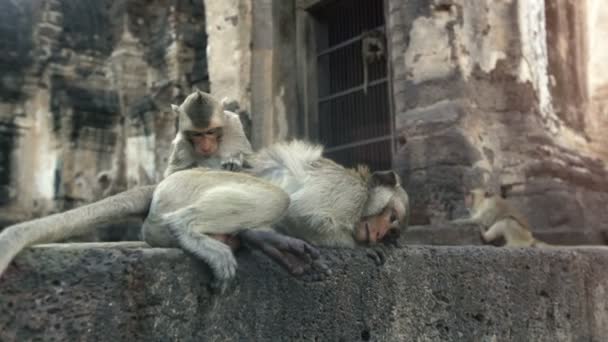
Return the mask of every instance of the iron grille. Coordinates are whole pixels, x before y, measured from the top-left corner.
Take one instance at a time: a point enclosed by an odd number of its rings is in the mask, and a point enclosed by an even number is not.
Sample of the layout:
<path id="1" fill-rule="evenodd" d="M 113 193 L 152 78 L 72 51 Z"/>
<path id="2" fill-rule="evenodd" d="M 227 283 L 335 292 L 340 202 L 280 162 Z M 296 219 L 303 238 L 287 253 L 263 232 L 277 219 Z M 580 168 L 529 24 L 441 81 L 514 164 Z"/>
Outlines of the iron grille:
<path id="1" fill-rule="evenodd" d="M 386 51 L 386 41 L 384 37 L 384 23 L 383 0 L 344 0 L 331 2 L 312 13 L 317 23 L 316 29 L 318 97 L 318 134 L 320 142 L 326 146 L 326 156 L 346 166 L 352 166 L 363 163 L 376 170 L 391 168 L 392 160 L 391 146 L 392 138 Z M 381 36 L 384 43 L 384 57 L 371 63 L 365 63 L 362 51 L 362 41 L 370 32 L 375 32 Z M 367 87 L 364 83 L 364 64 L 367 64 Z"/>
<path id="2" fill-rule="evenodd" d="M 17 134 L 17 126 L 12 123 L 0 122 L 0 187 L 6 186 L 10 185 L 11 179 L 10 175 L 11 167 L 11 154 L 14 148 L 15 141 Z M 0 195 L 2 192 L 0 190 Z"/>

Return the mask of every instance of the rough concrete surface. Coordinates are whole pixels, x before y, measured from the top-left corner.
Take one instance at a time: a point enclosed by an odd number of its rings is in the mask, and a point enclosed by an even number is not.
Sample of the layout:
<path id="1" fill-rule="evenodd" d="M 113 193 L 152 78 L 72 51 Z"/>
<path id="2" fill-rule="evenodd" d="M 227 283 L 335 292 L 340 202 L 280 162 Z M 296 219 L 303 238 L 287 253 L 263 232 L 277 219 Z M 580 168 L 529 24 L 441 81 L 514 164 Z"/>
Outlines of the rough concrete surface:
<path id="1" fill-rule="evenodd" d="M 406 231 L 401 234 L 399 241 L 403 244 L 430 245 L 482 245 L 482 242 L 479 228 L 475 225 L 456 226 L 446 223 L 441 225 L 413 226 L 409 227 Z"/>
<path id="2" fill-rule="evenodd" d="M 406 231 L 401 233 L 399 243 L 403 245 L 432 245 L 453 246 L 476 245 L 483 245 L 481 238 L 479 227 L 473 224 L 460 226 L 453 225 L 448 222 L 443 223 L 423 226 L 410 226 Z M 605 231 L 566 229 L 564 230 L 555 230 L 532 232 L 535 238 L 544 242 L 555 245 L 569 246 L 592 245 L 606 245 L 608 235 Z M 504 244 L 504 239 L 500 239 L 492 243 L 499 246 Z"/>
<path id="3" fill-rule="evenodd" d="M 368 257 L 366 250 L 324 250 L 323 254 L 334 273 L 321 281 L 305 281 L 289 276 L 264 256 L 244 251 L 238 254 L 239 269 L 235 284 L 224 297 L 211 295 L 206 288 L 208 277 L 206 268 L 176 249 L 153 249 L 123 243 L 111 245 L 97 244 L 48 245 L 31 249 L 21 254 L 0 281 L 0 341 L 44 340 L 49 341 L 234 341 L 238 340 L 383 341 L 600 341 L 608 339 L 608 306 L 606 295 L 608 249 L 600 247 L 538 250 L 488 247 L 444 247 L 412 246 L 384 250 L 385 264 L 378 265 Z"/>

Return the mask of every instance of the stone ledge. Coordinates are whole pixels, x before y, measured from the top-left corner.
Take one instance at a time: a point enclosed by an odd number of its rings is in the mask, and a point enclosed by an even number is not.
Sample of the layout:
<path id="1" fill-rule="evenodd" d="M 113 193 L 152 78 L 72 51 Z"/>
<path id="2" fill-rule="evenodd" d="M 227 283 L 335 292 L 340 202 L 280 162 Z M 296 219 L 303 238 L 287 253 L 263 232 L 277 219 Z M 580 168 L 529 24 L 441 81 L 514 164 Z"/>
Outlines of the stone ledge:
<path id="1" fill-rule="evenodd" d="M 400 241 L 403 244 L 426 245 L 461 246 L 468 245 L 483 245 L 479 232 L 479 228 L 475 225 L 470 225 L 458 226 L 448 223 L 442 223 L 433 225 L 421 226 L 410 226 L 406 231 L 401 234 Z M 544 231 L 534 231 L 533 233 L 536 238 L 547 243 L 562 246 L 599 245 L 606 245 L 608 234 L 605 230 L 589 230 L 563 229 L 561 230 L 553 229 Z M 501 245 L 505 242 L 501 240 L 496 242 L 497 245 Z"/>
<path id="2" fill-rule="evenodd" d="M 225 296 L 213 296 L 206 290 L 207 268 L 175 249 L 154 249 L 131 243 L 89 244 L 47 245 L 33 248 L 21 254 L 0 281 L 0 341 L 42 340 L 183 341 L 249 340 L 406 341 L 528 341 L 599 341 L 608 339 L 608 309 L 607 290 L 608 248 L 597 247 L 546 249 L 513 249 L 490 247 L 445 247 L 409 246 L 384 250 L 385 264 L 378 266 L 366 254 L 366 250 L 324 250 L 323 254 L 333 270 L 333 275 L 322 281 L 306 282 L 289 276 L 264 256 L 244 251 L 238 254 L 239 268 L 236 284 Z"/>
<path id="3" fill-rule="evenodd" d="M 458 226 L 447 223 L 439 224 L 421 226 L 410 226 L 406 231 L 401 234 L 400 241 L 403 244 L 428 245 L 443 245 L 447 246 L 466 245 L 483 245 L 479 232 L 479 228 L 475 225 L 468 225 Z"/>

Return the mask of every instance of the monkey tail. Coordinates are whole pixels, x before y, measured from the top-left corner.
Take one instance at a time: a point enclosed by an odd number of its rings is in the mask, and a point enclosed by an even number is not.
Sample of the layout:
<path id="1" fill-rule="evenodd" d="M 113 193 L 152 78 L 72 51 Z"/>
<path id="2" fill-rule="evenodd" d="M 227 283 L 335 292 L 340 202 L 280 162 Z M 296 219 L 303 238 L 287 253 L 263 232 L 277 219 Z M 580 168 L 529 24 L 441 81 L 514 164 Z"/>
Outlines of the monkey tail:
<path id="1" fill-rule="evenodd" d="M 6 228 L 0 233 L 0 276 L 5 270 L 11 261 L 20 251 L 29 246 L 40 243 L 49 243 L 84 234 L 92 230 L 97 225 L 110 223 L 129 215 L 140 215 L 145 216 L 149 208 L 156 185 L 135 188 L 87 205 L 82 206 L 65 212 L 13 225 Z"/>

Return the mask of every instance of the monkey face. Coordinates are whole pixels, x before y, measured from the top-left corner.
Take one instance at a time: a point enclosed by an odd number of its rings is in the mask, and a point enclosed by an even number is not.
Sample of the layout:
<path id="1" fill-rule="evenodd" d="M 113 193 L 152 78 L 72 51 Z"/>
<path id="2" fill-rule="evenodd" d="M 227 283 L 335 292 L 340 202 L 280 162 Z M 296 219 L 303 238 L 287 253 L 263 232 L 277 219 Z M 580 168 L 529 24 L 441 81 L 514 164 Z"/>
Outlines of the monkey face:
<path id="1" fill-rule="evenodd" d="M 178 129 L 186 135 L 193 146 L 195 153 L 202 157 L 209 157 L 216 154 L 218 150 L 224 124 L 224 114 L 221 103 L 209 94 L 196 90 L 189 95 L 179 107 L 175 105 L 171 105 L 172 110 L 178 117 Z"/>
<path id="2" fill-rule="evenodd" d="M 357 225 L 355 229 L 355 240 L 360 243 L 365 244 L 374 244 L 381 241 L 387 236 L 398 237 L 403 217 L 394 206 L 387 206 L 380 214 L 363 218 Z"/>
<path id="3" fill-rule="evenodd" d="M 395 238 L 399 236 L 401 228 L 406 225 L 409 202 L 408 195 L 399 183 L 399 178 L 396 173 L 390 171 L 386 172 L 377 172 L 372 175 L 368 184 L 368 199 L 364 212 L 364 216 L 357 224 L 355 228 L 354 237 L 357 242 L 365 244 L 373 244 L 383 240 L 388 237 Z"/>
<path id="4" fill-rule="evenodd" d="M 201 131 L 194 131 L 188 132 L 188 136 L 193 146 L 195 152 L 199 155 L 203 157 L 209 157 L 215 154 L 218 150 L 222 135 L 222 127 L 214 127 Z"/>

